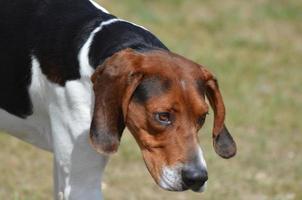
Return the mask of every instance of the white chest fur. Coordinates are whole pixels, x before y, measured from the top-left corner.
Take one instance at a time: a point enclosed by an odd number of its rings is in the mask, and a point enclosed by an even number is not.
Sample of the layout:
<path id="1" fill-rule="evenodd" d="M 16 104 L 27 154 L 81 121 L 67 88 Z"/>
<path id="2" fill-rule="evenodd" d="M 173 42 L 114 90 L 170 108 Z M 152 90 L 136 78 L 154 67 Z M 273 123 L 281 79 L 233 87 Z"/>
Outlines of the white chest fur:
<path id="1" fill-rule="evenodd" d="M 33 55 L 32 60 L 32 81 L 29 88 L 30 95 L 33 106 L 33 114 L 25 119 L 22 119 L 14 116 L 1 109 L 0 110 L 0 129 L 19 138 L 46 150 L 52 150 L 52 133 L 59 133 L 65 131 L 66 129 L 73 133 L 81 133 L 88 130 L 90 125 L 93 99 L 92 87 L 91 82 L 88 76 L 74 81 L 68 81 L 64 88 L 47 80 L 47 78 L 42 74 L 38 60 Z"/>

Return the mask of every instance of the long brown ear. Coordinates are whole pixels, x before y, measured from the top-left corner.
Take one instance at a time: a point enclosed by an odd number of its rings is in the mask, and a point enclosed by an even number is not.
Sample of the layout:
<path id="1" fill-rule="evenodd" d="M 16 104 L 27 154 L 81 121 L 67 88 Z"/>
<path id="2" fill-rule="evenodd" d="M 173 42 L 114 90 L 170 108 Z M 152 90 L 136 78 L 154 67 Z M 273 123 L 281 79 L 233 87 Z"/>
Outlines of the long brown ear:
<path id="1" fill-rule="evenodd" d="M 93 83 L 93 87 L 95 95 L 95 104 L 90 133 L 90 140 L 94 148 L 100 153 L 110 154 L 117 151 L 122 133 L 125 127 L 124 120 L 127 113 L 128 104 L 133 93 L 142 78 L 142 74 L 138 72 L 137 68 L 139 66 L 142 55 L 137 54 L 132 50 L 127 49 L 115 54 L 96 70 L 91 79 Z"/>
<path id="2" fill-rule="evenodd" d="M 206 95 L 214 112 L 214 117 L 213 138 L 213 142 L 214 148 L 217 154 L 224 158 L 229 158 L 233 157 L 236 153 L 237 147 L 236 149 L 236 144 L 231 135 L 228 131 L 224 123 L 225 117 L 225 109 L 222 96 L 219 90 L 219 87 L 217 81 L 209 71 L 204 68 L 202 68 L 203 73 L 205 81 L 206 81 Z"/>

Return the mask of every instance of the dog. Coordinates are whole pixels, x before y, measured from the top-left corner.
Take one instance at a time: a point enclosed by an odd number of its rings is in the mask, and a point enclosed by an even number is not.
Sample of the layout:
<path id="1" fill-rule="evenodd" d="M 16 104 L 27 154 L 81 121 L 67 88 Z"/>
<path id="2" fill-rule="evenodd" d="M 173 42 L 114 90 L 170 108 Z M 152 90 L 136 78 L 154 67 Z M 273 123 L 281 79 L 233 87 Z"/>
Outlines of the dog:
<path id="1" fill-rule="evenodd" d="M 205 100 L 206 96 L 214 112 L 213 143 L 216 153 L 225 159 L 236 155 L 236 144 L 224 124 L 225 108 L 217 82 L 213 74 L 206 68 L 170 51 L 160 40 L 144 27 L 118 18 L 91 0 L 1 0 L 0 5 L 0 93 L 0 130 L 54 154 L 54 199 L 76 200 L 85 199 L 93 200 L 102 199 L 101 182 L 103 172 L 110 155 L 117 151 L 124 128 L 128 128 L 134 137 L 141 150 L 146 165 L 155 182 L 163 189 L 173 191 L 183 191 L 189 189 L 198 192 L 203 192 L 208 178 L 206 165 L 198 139 L 198 131 L 204 124 L 209 107 Z"/>

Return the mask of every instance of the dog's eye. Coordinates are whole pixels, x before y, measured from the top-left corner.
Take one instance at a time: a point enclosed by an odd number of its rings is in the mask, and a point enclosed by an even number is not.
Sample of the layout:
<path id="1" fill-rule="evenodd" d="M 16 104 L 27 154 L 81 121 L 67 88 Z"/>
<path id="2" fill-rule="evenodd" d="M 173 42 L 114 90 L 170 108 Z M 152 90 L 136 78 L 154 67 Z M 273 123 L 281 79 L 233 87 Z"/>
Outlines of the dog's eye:
<path id="1" fill-rule="evenodd" d="M 208 113 L 207 113 L 203 115 L 198 118 L 197 122 L 199 125 L 203 125 L 205 121 L 206 117 L 207 114 L 208 116 Z"/>
<path id="2" fill-rule="evenodd" d="M 160 113 L 155 113 L 155 120 L 159 122 L 163 125 L 167 125 L 166 126 L 171 124 L 172 122 L 171 118 L 171 114 L 168 112 L 158 112 Z"/>

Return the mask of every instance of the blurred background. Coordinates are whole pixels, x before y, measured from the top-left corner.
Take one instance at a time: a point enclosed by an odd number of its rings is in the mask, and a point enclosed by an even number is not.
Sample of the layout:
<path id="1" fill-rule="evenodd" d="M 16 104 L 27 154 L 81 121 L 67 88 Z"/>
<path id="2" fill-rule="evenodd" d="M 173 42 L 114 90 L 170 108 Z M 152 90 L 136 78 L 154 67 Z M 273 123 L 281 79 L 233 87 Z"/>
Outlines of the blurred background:
<path id="1" fill-rule="evenodd" d="M 104 194 L 106 200 L 200 200 L 302 200 L 302 50 L 302 0 L 230 0 L 226 1 L 212 0 L 100 0 L 99 2 L 113 14 L 146 27 L 162 40 L 170 49 L 208 67 L 218 78 L 227 109 L 227 124 L 238 145 L 238 155 L 230 160 L 221 159 L 213 151 L 211 138 L 212 112 L 200 134 L 200 141 L 206 157 L 209 173 L 208 187 L 205 193 L 199 194 L 191 192 L 175 193 L 164 191 L 155 185 L 144 164 L 137 146 L 130 134 L 126 131 L 123 137 L 121 147 L 117 155 L 113 156 L 107 168 L 104 180 Z M 0 199 L 27 200 L 52 199 L 52 155 L 4 134 L 0 134 Z"/>

